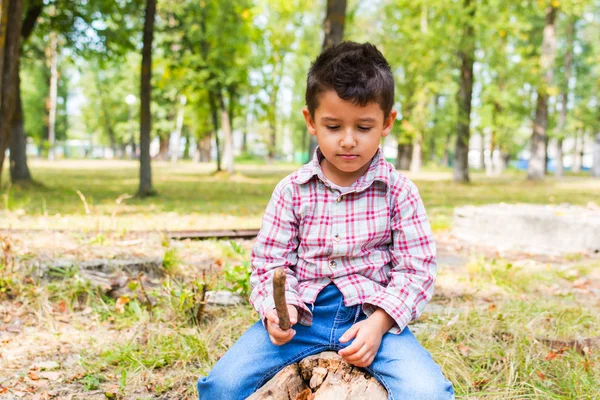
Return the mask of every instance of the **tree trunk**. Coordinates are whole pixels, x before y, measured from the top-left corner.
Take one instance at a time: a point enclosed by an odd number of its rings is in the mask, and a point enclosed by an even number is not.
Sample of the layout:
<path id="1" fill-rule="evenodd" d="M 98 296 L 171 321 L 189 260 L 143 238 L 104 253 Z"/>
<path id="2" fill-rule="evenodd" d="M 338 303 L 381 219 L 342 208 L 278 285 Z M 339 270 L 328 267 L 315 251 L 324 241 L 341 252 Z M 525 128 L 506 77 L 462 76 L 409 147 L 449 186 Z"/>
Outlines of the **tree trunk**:
<path id="1" fill-rule="evenodd" d="M 155 158 L 156 159 L 161 161 L 165 161 L 168 160 L 169 154 L 169 150 L 170 136 L 159 136 L 159 151 Z"/>
<path id="2" fill-rule="evenodd" d="M 141 93 L 140 98 L 141 102 L 140 121 L 140 179 L 138 192 L 138 196 L 145 197 L 155 194 L 152 185 L 152 180 L 150 150 L 151 118 L 151 98 L 152 50 L 153 35 L 156 6 L 156 0 L 147 0 L 146 5 L 143 36 L 142 62 L 141 71 Z"/>
<path id="3" fill-rule="evenodd" d="M 10 148 L 10 175 L 12 183 L 17 183 L 24 184 L 32 182 L 31 174 L 27 165 L 26 150 L 26 137 L 24 131 L 24 123 L 22 103 L 20 88 L 20 78 L 17 73 L 17 102 L 16 109 L 13 115 L 12 124 L 12 132 Z"/>
<path id="4" fill-rule="evenodd" d="M 110 146 L 113 152 L 113 156 L 116 156 L 117 152 L 116 136 L 113 127 L 103 94 L 102 87 L 99 76 L 96 74 L 97 86 L 97 91 L 100 102 L 101 109 L 104 122 L 104 128 L 105 132 L 108 137 L 110 142 Z M 131 121 L 128 122 L 131 123 Z"/>
<path id="5" fill-rule="evenodd" d="M 231 128 L 228 110 L 227 111 L 222 93 L 219 91 L 218 95 L 219 105 L 221 116 L 221 124 L 223 131 L 224 137 L 224 141 L 223 162 L 224 162 L 226 171 L 230 173 L 230 174 L 234 173 L 234 165 L 233 144 Z"/>
<path id="6" fill-rule="evenodd" d="M 363 369 L 355 367 L 343 361 L 339 355 L 331 351 L 326 351 L 306 358 L 295 364 L 290 365 L 281 371 L 256 392 L 247 399 L 250 400 L 300 400 L 309 399 L 332 400 L 348 400 L 353 399 L 384 400 L 388 398 L 387 391 L 377 380 L 366 373 Z"/>
<path id="7" fill-rule="evenodd" d="M 182 134 L 184 116 L 185 106 L 187 99 L 185 95 L 180 95 L 180 108 L 178 111 L 176 123 L 176 129 L 174 133 L 173 144 L 173 148 L 171 154 L 171 162 L 173 165 L 176 164 L 179 158 L 181 132 Z"/>
<path id="8" fill-rule="evenodd" d="M 564 175 L 564 164 L 563 157 L 564 159 L 563 146 L 564 137 L 560 137 L 557 139 L 556 146 L 556 165 L 555 174 L 557 178 L 562 178 Z"/>
<path id="9" fill-rule="evenodd" d="M 221 164 L 221 153 L 218 133 L 219 127 L 218 111 L 217 109 L 215 97 L 216 97 L 215 93 L 212 90 L 209 94 L 209 103 L 211 111 L 211 116 L 213 124 L 213 129 L 215 140 L 216 149 L 216 153 L 217 171 L 222 171 Z"/>
<path id="10" fill-rule="evenodd" d="M 55 132 L 56 128 L 56 121 L 58 89 L 58 71 L 57 66 L 58 62 L 57 45 L 58 40 L 56 32 L 51 32 L 50 35 L 49 61 L 50 67 L 50 87 L 49 94 L 48 127 L 49 128 L 48 135 L 49 146 L 48 159 L 53 160 L 55 159 L 55 155 L 54 151 L 56 134 Z"/>
<path id="11" fill-rule="evenodd" d="M 468 159 L 470 132 L 470 121 L 473 81 L 473 70 L 475 46 L 474 30 L 473 26 L 475 14 L 475 5 L 469 0 L 464 0 L 464 9 L 467 10 L 467 18 L 464 22 L 464 28 L 461 47 L 459 52 L 459 56 L 461 61 L 460 76 L 460 85 L 457 97 L 458 105 L 457 136 L 456 140 L 453 170 L 453 180 L 459 182 L 469 182 L 469 168 Z"/>
<path id="12" fill-rule="evenodd" d="M 548 114 L 548 88 L 552 84 L 556 42 L 556 30 L 555 25 L 556 9 L 553 5 L 549 5 L 546 9 L 546 20 L 543 34 L 542 53 L 540 60 L 540 66 L 543 73 L 543 79 L 537 91 L 537 100 L 535 117 L 533 130 L 531 138 L 531 155 L 528 168 L 528 180 L 540 180 L 544 177 L 546 154 L 545 148 L 546 144 L 546 133 Z"/>
<path id="13" fill-rule="evenodd" d="M 582 152 L 584 140 L 583 139 L 584 134 L 580 127 L 576 132 L 575 137 L 573 152 L 573 156 L 572 171 L 575 172 L 580 172 L 582 167 Z"/>
<path id="14" fill-rule="evenodd" d="M 196 150 L 195 159 L 199 162 L 211 162 L 211 135 L 207 134 L 201 139 L 197 141 L 197 146 Z"/>
<path id="15" fill-rule="evenodd" d="M 20 46 L 22 22 L 23 4 L 23 0 L 13 0 L 7 2 L 3 0 L 1 4 L 0 13 L 0 57 L 2 60 L 2 70 L 0 70 L 0 180 L 0 186 L 5 155 L 10 142 L 12 120 L 17 104 L 17 85 L 18 63 L 20 59 Z"/>
<path id="16" fill-rule="evenodd" d="M 17 102 L 15 114 L 13 115 L 12 128 L 12 134 L 10 148 L 10 174 L 12 182 L 27 183 L 32 183 L 32 177 L 27 162 L 27 140 L 24 129 L 24 115 L 22 107 L 20 72 L 20 60 L 18 60 L 17 73 Z M 37 20 L 41 14 L 44 6 L 43 1 L 39 0 L 30 3 L 21 28 L 21 39 L 23 43 L 27 41 L 31 35 L 36 25 Z"/>
<path id="17" fill-rule="evenodd" d="M 595 140 L 593 146 L 593 164 L 590 172 L 592 176 L 596 178 L 600 178 L 600 132 L 598 132 L 595 136 Z"/>
<path id="18" fill-rule="evenodd" d="M 421 132 L 417 132 L 416 137 L 413 143 L 412 148 L 412 154 L 411 159 L 409 164 L 410 166 L 410 171 L 413 173 L 419 173 L 422 165 L 422 149 L 423 137 Z"/>
<path id="19" fill-rule="evenodd" d="M 481 143 L 480 144 L 480 167 L 481 171 L 486 169 L 485 150 L 485 135 L 483 131 L 481 131 L 480 136 Z"/>
<path id="20" fill-rule="evenodd" d="M 571 67 L 573 56 L 575 29 L 576 19 L 574 17 L 568 25 L 567 34 L 567 45 L 564 62 L 565 78 L 563 85 L 563 89 L 561 93 L 561 107 L 557 129 L 558 131 L 556 167 L 555 175 L 559 178 L 564 175 L 563 150 L 563 140 L 565 136 L 565 132 L 569 89 L 569 83 L 571 75 Z"/>
<path id="21" fill-rule="evenodd" d="M 396 162 L 396 169 L 401 170 L 408 170 L 410 169 L 413 153 L 413 146 L 411 142 L 407 144 L 398 144 L 398 152 Z"/>
<path id="22" fill-rule="evenodd" d="M 344 33 L 347 2 L 346 0 L 327 0 L 327 12 L 323 24 L 324 34 L 324 38 L 322 46 L 322 51 L 327 49 L 342 42 Z M 317 144 L 316 137 L 311 135 L 309 145 L 309 160 L 311 159 Z"/>
<path id="23" fill-rule="evenodd" d="M 183 137 L 185 140 L 185 144 L 183 153 L 182 158 L 187 161 L 190 157 L 191 139 L 189 128 L 184 128 L 186 129 L 182 129 L 183 133 Z"/>
<path id="24" fill-rule="evenodd" d="M 451 134 L 447 133 L 444 144 L 443 156 L 442 157 L 440 164 L 445 167 L 449 167 L 450 165 L 450 146 Z"/>
<path id="25" fill-rule="evenodd" d="M 2 102 L 3 74 L 5 57 L 4 57 L 6 45 L 6 39 L 8 21 L 8 17 L 10 0 L 0 0 L 0 105 Z"/>

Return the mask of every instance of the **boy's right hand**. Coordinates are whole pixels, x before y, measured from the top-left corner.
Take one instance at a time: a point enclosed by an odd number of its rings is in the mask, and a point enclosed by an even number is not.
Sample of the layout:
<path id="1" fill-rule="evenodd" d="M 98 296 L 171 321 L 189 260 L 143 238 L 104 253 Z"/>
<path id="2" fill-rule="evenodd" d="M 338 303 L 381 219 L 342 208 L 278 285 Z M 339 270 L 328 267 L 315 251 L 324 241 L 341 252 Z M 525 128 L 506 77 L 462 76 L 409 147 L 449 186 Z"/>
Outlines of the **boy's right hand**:
<path id="1" fill-rule="evenodd" d="M 269 334 L 270 339 L 272 343 L 278 346 L 282 345 L 290 341 L 295 335 L 296 331 L 291 328 L 286 330 L 282 330 L 279 326 L 279 319 L 277 313 L 275 309 L 274 309 L 266 313 L 266 327 Z M 292 326 L 297 323 L 298 312 L 295 306 L 291 305 L 287 305 L 290 321 Z"/>

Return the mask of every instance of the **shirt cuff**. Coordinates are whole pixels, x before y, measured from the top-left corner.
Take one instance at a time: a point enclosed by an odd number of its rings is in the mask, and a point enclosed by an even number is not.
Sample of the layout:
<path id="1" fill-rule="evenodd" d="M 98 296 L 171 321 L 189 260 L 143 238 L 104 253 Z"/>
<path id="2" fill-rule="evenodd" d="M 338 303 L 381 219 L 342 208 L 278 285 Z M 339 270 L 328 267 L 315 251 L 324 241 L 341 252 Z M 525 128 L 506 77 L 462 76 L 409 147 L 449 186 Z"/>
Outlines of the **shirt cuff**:
<path id="1" fill-rule="evenodd" d="M 403 301 L 392 295 L 384 291 L 375 294 L 366 299 L 363 303 L 362 308 L 364 313 L 368 317 L 374 313 L 379 307 L 383 310 L 395 321 L 395 325 L 390 328 L 389 333 L 400 334 L 412 319 L 412 316 L 410 311 L 405 305 Z"/>

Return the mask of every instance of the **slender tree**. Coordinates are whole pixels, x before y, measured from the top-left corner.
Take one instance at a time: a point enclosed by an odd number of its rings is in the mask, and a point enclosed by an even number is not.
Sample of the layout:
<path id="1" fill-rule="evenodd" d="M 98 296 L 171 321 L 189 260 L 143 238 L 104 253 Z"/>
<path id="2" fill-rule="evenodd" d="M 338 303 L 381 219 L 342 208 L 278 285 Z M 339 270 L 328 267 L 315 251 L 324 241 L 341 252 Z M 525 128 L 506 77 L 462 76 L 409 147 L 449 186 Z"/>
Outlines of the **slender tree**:
<path id="1" fill-rule="evenodd" d="M 556 31 L 555 22 L 557 10 L 553 3 L 546 6 L 545 15 L 545 24 L 543 34 L 542 51 L 540 59 L 540 66 L 543 74 L 542 79 L 537 89 L 537 98 L 534 123 L 531 139 L 531 154 L 528 169 L 528 180 L 540 180 L 544 177 L 546 154 L 546 135 L 547 135 L 549 87 L 552 83 L 556 43 Z"/>
<path id="2" fill-rule="evenodd" d="M 561 103 L 561 107 L 557 129 L 558 135 L 556 146 L 557 146 L 556 161 L 556 170 L 555 175 L 558 177 L 562 177 L 564 173 L 563 154 L 563 142 L 565 135 L 567 111 L 569 92 L 569 83 L 571 76 L 571 67 L 573 56 L 574 43 L 576 19 L 572 18 L 568 23 L 567 32 L 567 46 L 564 61 L 564 78 L 562 90 L 560 95 Z"/>
<path id="3" fill-rule="evenodd" d="M 12 120 L 17 104 L 17 82 L 18 66 L 20 55 L 20 49 L 21 33 L 23 17 L 23 0 L 11 0 L 10 2 L 2 1 L 0 11 L 0 59 L 3 59 L 0 79 L 2 82 L 0 88 L 0 185 L 1 183 L 2 169 L 6 152 L 10 142 Z"/>
<path id="4" fill-rule="evenodd" d="M 140 114 L 140 179 L 139 183 L 138 196 L 145 197 L 155 194 L 152 185 L 152 180 L 150 150 L 151 118 L 151 94 L 152 56 L 152 47 L 154 28 L 154 24 L 156 9 L 156 0 L 147 0 L 146 5 L 143 34 L 143 42 L 141 72 L 141 86 L 140 99 L 141 103 Z"/>
<path id="5" fill-rule="evenodd" d="M 24 127 L 24 117 L 22 101 L 20 72 L 21 60 L 19 60 L 17 68 L 17 104 L 15 113 L 13 114 L 12 129 L 10 148 L 10 175 L 12 183 L 31 183 L 32 177 L 27 162 L 26 144 L 27 142 Z M 23 23 L 21 31 L 21 39 L 23 43 L 27 42 L 35 28 L 38 19 L 42 12 L 44 5 L 43 1 L 37 0 L 29 4 Z"/>
<path id="6" fill-rule="evenodd" d="M 474 22 L 475 12 L 475 4 L 470 0 L 464 0 L 463 4 L 466 17 L 463 21 L 463 30 L 462 41 L 459 52 L 460 64 L 460 70 L 459 89 L 457 94 L 458 110 L 458 117 L 456 131 L 456 140 L 453 171 L 453 180 L 459 182 L 469 182 L 469 169 L 468 157 L 470 133 L 471 107 L 473 84 L 473 68 L 475 52 Z"/>
<path id="7" fill-rule="evenodd" d="M 340 43 L 343 39 L 347 5 L 347 0 L 327 0 L 327 12 L 323 23 L 324 33 L 324 38 L 322 48 L 323 51 L 331 47 Z M 317 146 L 317 142 L 315 137 L 312 135 L 309 144 L 309 160 Z"/>

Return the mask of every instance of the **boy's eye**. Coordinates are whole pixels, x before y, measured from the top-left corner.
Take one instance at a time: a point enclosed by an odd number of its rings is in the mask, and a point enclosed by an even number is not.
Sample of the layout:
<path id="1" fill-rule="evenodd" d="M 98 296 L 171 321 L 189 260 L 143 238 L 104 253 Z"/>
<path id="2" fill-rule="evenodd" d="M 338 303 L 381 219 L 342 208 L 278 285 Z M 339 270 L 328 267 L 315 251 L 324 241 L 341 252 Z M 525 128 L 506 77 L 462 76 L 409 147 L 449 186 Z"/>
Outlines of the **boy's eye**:
<path id="1" fill-rule="evenodd" d="M 362 131 L 366 131 L 365 132 L 370 130 L 372 128 L 370 127 L 358 126 L 358 129 Z"/>
<path id="2" fill-rule="evenodd" d="M 339 125 L 335 126 L 331 125 L 329 125 L 326 127 L 330 130 L 335 130 L 339 129 L 340 126 Z"/>

